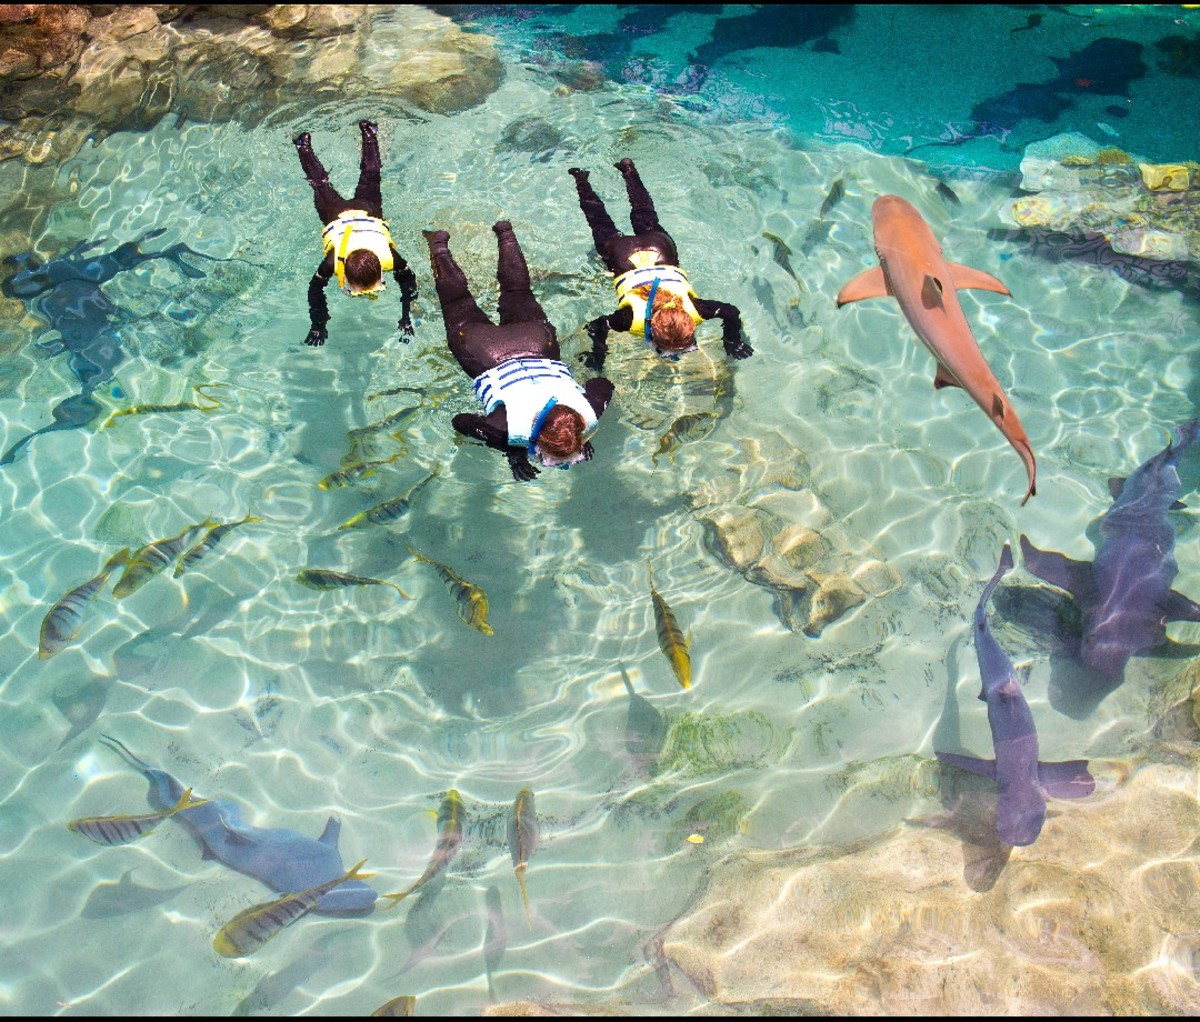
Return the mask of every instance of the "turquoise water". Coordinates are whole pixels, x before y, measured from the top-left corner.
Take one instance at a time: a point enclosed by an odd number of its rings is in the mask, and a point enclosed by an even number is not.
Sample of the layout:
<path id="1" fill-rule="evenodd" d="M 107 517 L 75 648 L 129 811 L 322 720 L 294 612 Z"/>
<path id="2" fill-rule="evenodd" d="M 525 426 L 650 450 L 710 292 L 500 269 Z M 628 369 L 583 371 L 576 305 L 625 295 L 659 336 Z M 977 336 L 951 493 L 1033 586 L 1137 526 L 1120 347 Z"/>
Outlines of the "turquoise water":
<path id="1" fill-rule="evenodd" d="M 498 39 L 506 81 L 483 105 L 452 115 L 422 115 L 371 92 L 292 105 L 249 127 L 165 118 L 149 131 L 115 133 L 47 172 L 0 162 L 8 202 L 46 207 L 45 230 L 2 253 L 57 256 L 84 239 L 127 241 L 164 226 L 146 251 L 186 242 L 203 279 L 152 260 L 107 282 L 127 357 L 98 397 L 107 408 L 191 401 L 196 384 L 219 383 L 217 410 L 123 416 L 107 427 L 45 434 L 0 475 L 4 512 L 0 846 L 7 868 L 0 1002 L 7 1013 L 365 1013 L 400 993 L 417 995 L 420 1013 L 478 1013 L 489 1001 L 624 1002 L 642 1011 L 701 1004 L 696 992 L 667 1000 L 644 949 L 728 851 L 852 843 L 929 814 L 944 783 L 931 755 L 953 717 L 965 749 L 988 755 L 969 616 L 1003 544 L 1026 532 L 1036 544 L 1090 559 L 1089 524 L 1111 504 L 1106 485 L 1162 448 L 1165 428 L 1195 416 L 1197 292 L 1008 233 L 1001 219 L 1026 144 L 1070 129 L 1160 162 L 1195 159 L 1195 11 L 857 8 L 789 35 L 742 9 L 455 8 L 454 15 Z M 700 294 L 736 303 L 756 356 L 728 366 L 713 323 L 700 328 L 701 353 L 665 364 L 628 336 L 613 337 L 606 372 L 618 388 L 587 465 L 518 485 L 495 453 L 455 438 L 449 420 L 474 400 L 447 348 L 420 231 L 443 226 L 485 309 L 496 307 L 494 220 L 511 218 L 567 359 L 585 350 L 584 323 L 614 304 L 565 170 L 583 165 L 621 224 L 625 200 L 612 162 L 633 156 Z M 309 916 L 247 960 L 218 960 L 210 941 L 229 918 L 268 895 L 256 882 L 208 861 L 173 822 L 128 846 L 104 849 L 65 829 L 73 817 L 146 811 L 143 781 L 96 739 L 110 734 L 202 795 L 240 803 L 253 823 L 315 835 L 336 814 L 346 866 L 366 857 L 378 892 L 404 890 L 426 867 L 436 836 L 433 813 L 450 787 L 465 800 L 468 836 L 437 895 L 356 921 Z M 1014 297 L 964 291 L 963 310 L 1039 456 L 1039 495 L 1021 509 L 1025 473 L 1014 452 L 963 393 L 931 390 L 933 366 L 892 301 L 835 309 L 837 289 L 873 262 L 869 208 L 885 192 L 918 205 L 951 259 L 1000 275 Z M 309 350 L 304 290 L 320 255 L 315 215 L 289 140 L 307 128 L 335 183 L 349 191 L 357 169 L 357 119 L 380 122 L 385 204 L 393 235 L 421 284 L 413 343 L 399 343 L 395 294 L 365 307 L 330 294 L 330 343 Z M 1002 645 L 1023 665 L 1044 759 L 1134 760 L 1149 741 L 1151 695 L 1184 661 L 1139 657 L 1120 688 L 1084 714 L 1051 704 L 1057 663 L 1044 636 L 997 624 Z M 179 579 L 168 570 L 122 601 L 106 592 L 88 606 L 78 640 L 49 660 L 38 659 L 39 625 L 53 602 L 94 575 L 117 549 L 255 515 Z M 75 382 L 36 309 L 13 304 L 0 330 L 2 447 L 45 425 Z M 526 926 L 504 834 L 507 808 L 524 785 L 536 792 L 543 841 L 527 872 L 533 927 Z M 623 672 L 673 728 L 652 777 L 628 756 Z M 691 642 L 693 687 L 682 691 L 657 646 L 647 567 Z M 466 628 L 441 580 L 407 553 L 409 545 L 485 590 L 494 637 Z M 817 581 L 853 577 L 861 600 L 814 637 L 804 634 Z M 349 518 L 438 470 L 408 516 L 392 526 L 340 531 Z M 400 584 L 315 593 L 294 581 L 303 567 L 336 569 Z M 324 491 L 316 484 L 352 455 L 396 459 L 353 487 Z M 498 890 L 508 938 L 492 977 L 485 968 L 489 888 Z M 1176 548 L 1179 592 L 1200 595 L 1200 554 L 1185 525 Z M 1116 48 L 1087 63 L 1073 55 L 1106 38 L 1143 46 L 1144 73 L 1131 77 Z M 348 434 L 407 407 L 413 415 L 352 448 Z M 686 415 L 711 416 L 671 451 L 663 438 Z M 808 580 L 794 606 L 763 577 Z M 386 62 L 393 41 L 381 14 L 372 59 Z M 837 180 L 846 193 L 822 220 L 817 213 Z M 1172 625 L 1172 639 L 1200 643 L 1196 626 Z M 130 870 L 140 893 L 109 888 Z M 814 543 L 801 569 L 784 556 Z M 767 233 L 787 244 L 790 271 Z"/>

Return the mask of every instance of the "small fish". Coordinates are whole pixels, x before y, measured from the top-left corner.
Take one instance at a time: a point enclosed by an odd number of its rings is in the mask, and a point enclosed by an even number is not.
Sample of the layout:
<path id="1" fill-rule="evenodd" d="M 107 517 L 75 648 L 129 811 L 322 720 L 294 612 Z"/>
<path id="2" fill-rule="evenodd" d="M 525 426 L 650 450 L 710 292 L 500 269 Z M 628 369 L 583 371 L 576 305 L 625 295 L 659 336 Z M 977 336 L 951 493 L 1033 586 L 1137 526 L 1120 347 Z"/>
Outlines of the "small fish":
<path id="1" fill-rule="evenodd" d="M 458 852 L 464 838 L 464 807 L 460 794 L 454 789 L 450 789 L 442 802 L 437 815 L 438 835 L 433 854 L 424 872 L 416 882 L 402 892 L 383 895 L 393 901 L 387 908 L 392 908 L 409 895 L 423 886 L 444 870 Z"/>
<path id="2" fill-rule="evenodd" d="M 352 430 L 347 433 L 347 437 L 352 447 L 366 437 L 383 432 L 395 432 L 406 422 L 421 409 L 421 404 L 403 408 L 380 420 Z"/>
<path id="3" fill-rule="evenodd" d="M 683 442 L 703 438 L 715 427 L 718 418 L 712 411 L 682 415 L 674 421 L 661 439 L 658 450 L 652 457 L 652 463 L 657 464 L 658 457 L 665 454 L 673 453 Z"/>
<path id="4" fill-rule="evenodd" d="M 84 605 L 105 587 L 113 571 L 129 560 L 129 550 L 125 547 L 107 561 L 100 574 L 67 593 L 47 613 L 41 624 L 39 644 L 39 659 L 47 660 L 68 645 L 78 632 L 82 621 L 82 610 Z"/>
<path id="5" fill-rule="evenodd" d="M 175 537 L 155 541 L 142 548 L 130 558 L 121 577 L 114 586 L 113 597 L 120 599 L 133 593 L 161 571 L 178 556 L 195 531 L 217 525 L 212 519 L 206 519 L 201 523 L 190 525 Z"/>
<path id="6" fill-rule="evenodd" d="M 685 690 L 691 687 L 691 670 L 689 646 L 690 640 L 685 638 L 670 607 L 655 589 L 653 581 L 652 565 L 648 562 L 650 577 L 650 591 L 654 607 L 657 634 L 660 648 L 670 663 L 677 680 Z"/>
<path id="7" fill-rule="evenodd" d="M 288 894 L 274 900 L 253 906 L 239 913 L 217 933 L 213 941 L 214 950 L 223 957 L 230 958 L 246 957 L 272 939 L 284 928 L 291 925 L 310 912 L 322 896 L 347 882 L 370 878 L 376 874 L 360 872 L 366 859 L 360 861 L 342 876 L 329 880 L 303 891 Z"/>
<path id="8" fill-rule="evenodd" d="M 354 462 L 324 477 L 318 484 L 319 488 L 326 491 L 347 486 L 362 479 L 368 478 L 375 475 L 377 468 L 393 463 L 403 456 L 403 452 L 398 452 L 391 457 L 386 459 Z"/>
<path id="9" fill-rule="evenodd" d="M 125 844 L 151 831 L 163 820 L 185 810 L 208 803 L 208 799 L 191 799 L 192 789 L 187 788 L 174 806 L 164 811 L 142 814 L 128 814 L 74 819 L 67 824 L 68 829 L 89 838 L 97 843 L 110 846 Z"/>
<path id="10" fill-rule="evenodd" d="M 444 581 L 456 600 L 458 617 L 465 623 L 486 636 L 491 636 L 495 633 L 486 620 L 488 609 L 488 599 L 481 588 L 462 579 L 445 566 L 422 555 L 409 546 L 408 550 L 416 559 L 430 565 Z"/>
<path id="11" fill-rule="evenodd" d="M 178 577 L 191 567 L 215 547 L 221 540 L 226 533 L 239 526 L 251 523 L 258 523 L 264 521 L 260 517 L 249 515 L 238 521 L 222 524 L 213 525 L 202 539 L 182 556 L 179 560 L 174 571 L 174 577 Z"/>
<path id="12" fill-rule="evenodd" d="M 302 585 L 315 590 L 329 590 L 359 585 L 384 585 L 392 587 L 406 600 L 411 599 L 397 584 L 388 581 L 362 577 L 326 569 L 305 569 L 297 574 L 296 579 Z"/>
<path id="13" fill-rule="evenodd" d="M 952 205 L 956 206 L 961 205 L 961 201 L 958 196 L 948 185 L 941 181 L 938 181 L 935 190 L 941 198 Z"/>
<path id="14" fill-rule="evenodd" d="M 528 861 L 536 851 L 540 836 L 540 832 L 536 814 L 534 792 L 528 787 L 523 787 L 518 793 L 512 805 L 508 820 L 507 835 L 515 874 L 520 887 L 528 926 L 533 931 L 525 880 Z"/>
<path id="15" fill-rule="evenodd" d="M 190 402 L 183 402 L 171 404 L 153 404 L 135 405 L 114 411 L 100 428 L 111 427 L 117 419 L 123 416 L 181 412 L 192 410 L 211 412 L 221 407 L 220 401 L 215 397 L 207 393 L 205 390 L 227 386 L 224 384 L 202 384 L 193 388 L 202 399 L 212 403 L 202 405 Z"/>
<path id="16" fill-rule="evenodd" d="M 339 529 L 357 528 L 367 523 L 385 525 L 398 519 L 407 513 L 416 497 L 438 474 L 436 467 L 427 477 L 413 486 L 407 493 L 384 502 L 356 515 L 341 525 Z"/>
<path id="17" fill-rule="evenodd" d="M 402 995 L 390 1000 L 371 1013 L 371 1017 L 411 1017 L 415 1015 L 416 997 L 411 995 Z"/>
<path id="18" fill-rule="evenodd" d="M 845 179 L 839 178 L 833 184 L 828 194 L 822 204 L 819 211 L 819 218 L 822 219 L 839 203 L 844 196 L 845 192 Z"/>
<path id="19" fill-rule="evenodd" d="M 807 290 L 790 263 L 790 256 L 792 252 L 782 238 L 770 232 L 763 232 L 762 237 L 772 243 L 772 258 L 796 283 L 801 294 L 807 293 Z"/>

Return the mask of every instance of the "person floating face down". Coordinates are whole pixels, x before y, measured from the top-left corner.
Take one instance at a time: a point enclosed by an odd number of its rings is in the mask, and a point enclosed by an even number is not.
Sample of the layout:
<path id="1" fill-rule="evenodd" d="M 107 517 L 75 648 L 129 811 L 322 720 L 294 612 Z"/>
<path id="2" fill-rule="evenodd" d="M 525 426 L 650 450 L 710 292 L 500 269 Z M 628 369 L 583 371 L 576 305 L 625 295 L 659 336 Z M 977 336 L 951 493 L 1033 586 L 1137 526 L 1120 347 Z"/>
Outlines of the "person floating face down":
<path id="1" fill-rule="evenodd" d="M 540 471 L 528 458 L 531 452 L 546 466 L 565 467 L 593 456 L 589 439 L 613 395 L 613 383 L 600 376 L 589 380 L 581 388 L 561 359 L 556 332 L 533 294 L 526 262 L 509 221 L 499 221 L 493 227 L 498 243 L 499 325 L 494 324 L 479 308 L 468 287 L 467 279 L 449 249 L 447 231 L 424 231 L 450 349 L 464 371 L 473 379 L 475 393 L 483 406 L 483 414 L 460 413 L 451 420 L 455 431 L 505 453 L 515 480 L 531 481 Z"/>
<path id="2" fill-rule="evenodd" d="M 323 224 L 324 258 L 310 282 L 308 290 L 310 328 L 305 344 L 312 346 L 322 346 L 328 338 L 329 313 L 324 291 L 330 279 L 336 277 L 343 292 L 354 297 L 378 298 L 385 291 L 384 272 L 392 272 L 401 291 L 402 313 L 398 327 L 406 344 L 414 333 L 409 309 L 417 294 L 416 276 L 394 247 L 383 213 L 380 180 L 381 161 L 375 123 L 363 119 L 359 124 L 362 136 L 360 175 L 353 199 L 343 199 L 330 183 L 327 172 L 313 150 L 309 133 L 304 131 L 294 139 L 302 168 L 313 191 L 316 210 Z"/>
<path id="3" fill-rule="evenodd" d="M 624 158 L 614 165 L 623 175 L 630 203 L 633 235 L 621 235 L 590 183 L 588 170 L 569 168 L 576 184 L 580 206 L 589 224 L 597 251 L 615 276 L 618 310 L 587 323 L 587 331 L 594 345 L 582 359 L 590 369 L 602 369 L 607 353 L 608 331 L 627 331 L 642 337 L 661 357 L 675 359 L 681 354 L 696 349 L 695 326 L 702 321 L 719 317 L 723 325 L 723 346 L 729 358 L 744 359 L 753 354 L 753 349 L 742 337 L 739 309 L 729 303 L 698 298 L 680 266 L 675 242 L 659 223 L 654 204 L 631 159 Z"/>

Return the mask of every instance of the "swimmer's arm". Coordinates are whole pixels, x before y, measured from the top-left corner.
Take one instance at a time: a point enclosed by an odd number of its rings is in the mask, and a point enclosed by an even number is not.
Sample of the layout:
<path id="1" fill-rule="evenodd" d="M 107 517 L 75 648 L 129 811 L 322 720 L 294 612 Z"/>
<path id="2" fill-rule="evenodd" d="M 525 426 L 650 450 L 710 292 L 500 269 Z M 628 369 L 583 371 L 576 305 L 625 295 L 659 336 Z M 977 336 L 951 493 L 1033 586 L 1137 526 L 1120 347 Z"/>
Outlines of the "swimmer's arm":
<path id="1" fill-rule="evenodd" d="M 390 247 L 393 260 L 393 275 L 401 291 L 402 307 L 402 316 L 399 322 L 398 327 L 406 344 L 414 334 L 410 311 L 412 302 L 418 295 L 417 281 L 414 273 L 405 260 L 399 254 L 394 247 Z"/>
<path id="2" fill-rule="evenodd" d="M 329 319 L 328 307 L 325 292 L 325 288 L 333 274 L 333 259 L 331 253 L 320 265 L 310 281 L 307 294 L 310 317 L 310 331 L 304 343 L 313 347 L 323 345 L 328 337 L 327 326 Z"/>
<path id="3" fill-rule="evenodd" d="M 633 323 L 633 312 L 631 307 L 623 305 L 610 315 L 600 317 L 588 323 L 586 330 L 593 343 L 592 350 L 582 356 L 582 361 L 587 367 L 598 371 L 602 369 L 607 355 L 607 336 L 610 330 L 621 332 L 630 330 Z"/>
<path id="4" fill-rule="evenodd" d="M 469 438 L 480 440 L 488 446 L 506 454 L 513 477 L 519 481 L 528 481 L 534 478 L 540 471 L 529 462 L 526 448 L 510 446 L 508 442 L 507 419 L 502 406 L 488 416 L 469 413 L 461 413 L 453 417 L 452 424 L 457 432 Z"/>
<path id="5" fill-rule="evenodd" d="M 723 325 L 723 345 L 728 356 L 735 359 L 744 359 L 753 354 L 753 349 L 742 337 L 739 309 L 729 303 L 695 298 L 693 303 L 701 317 L 705 320 L 719 318 Z"/>

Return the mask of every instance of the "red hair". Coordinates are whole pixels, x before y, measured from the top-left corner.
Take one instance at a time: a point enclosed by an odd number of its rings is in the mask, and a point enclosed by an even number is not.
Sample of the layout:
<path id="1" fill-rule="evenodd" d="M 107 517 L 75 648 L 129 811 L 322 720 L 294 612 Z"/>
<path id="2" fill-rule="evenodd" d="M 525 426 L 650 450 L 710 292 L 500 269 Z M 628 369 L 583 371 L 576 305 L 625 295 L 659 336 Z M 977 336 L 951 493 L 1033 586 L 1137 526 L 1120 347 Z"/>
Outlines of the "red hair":
<path id="1" fill-rule="evenodd" d="M 545 417 L 535 441 L 536 446 L 546 454 L 558 459 L 569 459 L 580 453 L 582 449 L 585 423 L 581 415 L 573 409 L 560 404 L 552 407 Z"/>
<path id="2" fill-rule="evenodd" d="M 653 345 L 660 350 L 672 352 L 686 350 L 695 344 L 695 324 L 692 318 L 684 309 L 681 296 L 660 289 L 656 291 L 653 307 L 649 312 L 650 332 Z M 636 290 L 645 298 L 649 297 L 649 285 Z"/>

